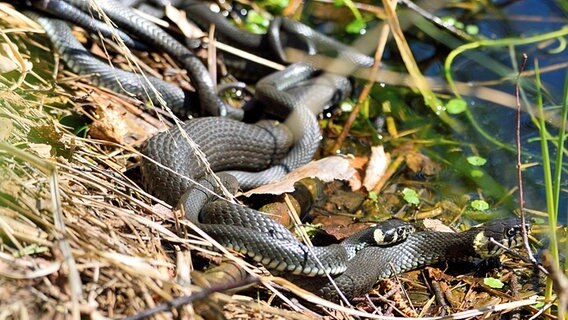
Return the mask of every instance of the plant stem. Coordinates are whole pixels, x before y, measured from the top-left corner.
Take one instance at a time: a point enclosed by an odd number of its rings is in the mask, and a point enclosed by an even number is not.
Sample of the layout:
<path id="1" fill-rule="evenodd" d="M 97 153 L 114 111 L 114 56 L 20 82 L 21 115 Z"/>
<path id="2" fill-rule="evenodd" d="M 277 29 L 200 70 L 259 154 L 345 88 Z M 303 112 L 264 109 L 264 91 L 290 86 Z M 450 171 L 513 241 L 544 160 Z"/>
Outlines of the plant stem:
<path id="1" fill-rule="evenodd" d="M 551 173 L 550 156 L 546 131 L 546 126 L 543 114 L 543 103 L 542 99 L 540 74 L 538 71 L 538 60 L 535 60 L 535 70 L 537 71 L 535 75 L 537 91 L 537 107 L 539 116 L 538 120 L 539 126 L 540 138 L 542 157 L 543 173 L 545 182 L 545 186 L 547 207 L 549 226 L 550 229 L 549 234 L 550 241 L 549 250 L 552 256 L 554 264 L 559 267 L 559 257 L 556 231 L 557 215 L 553 191 L 553 185 Z M 548 277 L 545 292 L 545 298 L 548 302 L 552 296 L 553 286 L 552 280 Z"/>

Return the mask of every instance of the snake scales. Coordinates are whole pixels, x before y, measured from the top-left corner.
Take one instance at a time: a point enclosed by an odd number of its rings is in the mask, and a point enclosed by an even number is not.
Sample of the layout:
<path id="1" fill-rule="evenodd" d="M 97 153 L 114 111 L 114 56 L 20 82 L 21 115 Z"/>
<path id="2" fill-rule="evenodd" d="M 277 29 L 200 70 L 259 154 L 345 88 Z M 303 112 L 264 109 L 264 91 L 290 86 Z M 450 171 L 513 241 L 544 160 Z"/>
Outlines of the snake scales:
<path id="1" fill-rule="evenodd" d="M 312 248 L 313 253 L 285 228 L 256 211 L 221 199 L 216 200 L 210 192 L 188 180 L 198 180 L 206 186 L 211 180 L 207 177 L 205 168 L 193 151 L 187 147 L 184 135 L 176 128 L 151 138 L 141 151 L 154 161 L 142 160 L 141 167 L 144 184 L 148 191 L 172 205 L 179 201 L 188 218 L 200 226 L 221 243 L 246 254 L 270 268 L 304 276 L 319 276 L 327 272 L 334 276 L 339 287 L 350 299 L 367 291 L 376 280 L 426 265 L 446 260 L 480 258 L 499 253 L 487 239 L 492 238 L 509 247 L 518 246 L 519 223 L 516 219 L 500 220 L 456 235 L 437 232 L 421 232 L 410 235 L 407 239 L 389 247 L 368 246 L 353 254 L 346 244 Z M 262 102 L 280 106 L 302 123 L 300 132 L 295 134 L 285 126 L 269 121 L 252 124 L 221 118 L 200 118 L 184 123 L 183 130 L 200 146 L 213 172 L 232 170 L 221 177 L 229 184 L 234 184 L 234 176 L 242 186 L 250 187 L 268 182 L 305 163 L 312 158 L 320 136 L 314 116 L 303 107 L 304 103 L 314 104 L 316 111 L 337 96 L 345 97 L 349 91 L 346 81 L 340 77 L 329 77 L 329 90 L 317 95 L 312 95 L 293 85 L 296 81 L 316 75 L 318 71 L 306 65 L 298 65 L 260 80 L 257 98 Z M 243 112 L 229 108 L 215 95 L 209 75 L 199 60 L 187 49 L 157 27 L 118 3 L 110 0 L 100 0 L 99 5 L 125 31 L 172 55 L 187 69 L 198 93 L 201 109 L 207 114 L 241 116 Z M 98 83 L 116 90 L 116 79 L 120 78 L 122 86 L 136 93 L 143 92 L 140 87 L 141 77 L 118 70 L 110 71 L 106 64 L 92 57 L 74 38 L 65 22 L 30 13 L 46 30 L 49 37 L 70 68 L 79 73 L 96 73 Z M 168 104 L 175 110 L 185 110 L 187 95 L 178 88 L 157 79 L 151 79 L 152 84 L 164 95 Z M 88 0 L 70 0 L 66 1 L 44 0 L 34 3 L 40 7 L 74 5 L 85 12 L 89 10 Z M 332 299 L 338 299 L 333 288 L 325 281 L 316 277 L 311 286 L 323 296 Z M 215 190 L 214 184 L 209 184 L 207 188 Z"/>

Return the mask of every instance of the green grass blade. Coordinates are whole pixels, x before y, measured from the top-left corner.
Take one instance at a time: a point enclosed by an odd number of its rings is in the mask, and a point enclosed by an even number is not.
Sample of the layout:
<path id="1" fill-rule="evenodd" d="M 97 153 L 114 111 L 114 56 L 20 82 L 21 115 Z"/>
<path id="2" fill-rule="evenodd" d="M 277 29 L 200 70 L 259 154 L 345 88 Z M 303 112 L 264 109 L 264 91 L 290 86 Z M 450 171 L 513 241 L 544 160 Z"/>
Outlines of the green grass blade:
<path id="1" fill-rule="evenodd" d="M 567 71 L 565 82 L 564 92 L 562 104 L 561 124 L 559 129 L 556 158 L 555 163 L 554 186 L 554 191 L 553 195 L 556 215 L 557 215 L 559 210 L 560 194 L 561 184 L 564 153 L 565 150 L 564 145 L 566 138 L 566 123 L 568 115 L 568 73 Z M 564 255 L 568 254 L 568 242 L 565 242 Z M 565 263 L 564 267 L 564 271 L 567 276 L 568 274 L 568 263 Z"/>
<path id="2" fill-rule="evenodd" d="M 549 151 L 545 120 L 544 116 L 543 103 L 541 91 L 541 82 L 539 70 L 538 60 L 535 60 L 535 73 L 537 93 L 537 107 L 539 116 L 538 119 L 540 138 L 542 157 L 543 172 L 545 184 L 546 198 L 549 226 L 550 231 L 549 233 L 550 241 L 549 250 L 553 258 L 554 263 L 559 267 L 559 257 L 556 231 L 557 215 L 555 208 L 554 195 L 554 191 L 551 172 L 550 154 Z M 545 292 L 545 299 L 550 300 L 553 291 L 551 278 L 547 279 L 547 284 Z"/>

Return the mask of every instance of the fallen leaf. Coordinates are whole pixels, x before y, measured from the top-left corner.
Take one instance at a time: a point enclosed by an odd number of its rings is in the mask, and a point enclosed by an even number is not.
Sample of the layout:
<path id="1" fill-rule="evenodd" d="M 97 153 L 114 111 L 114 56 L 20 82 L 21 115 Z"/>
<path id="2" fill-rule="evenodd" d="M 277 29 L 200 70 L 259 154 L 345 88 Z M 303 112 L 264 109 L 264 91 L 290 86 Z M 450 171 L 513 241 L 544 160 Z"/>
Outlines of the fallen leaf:
<path id="1" fill-rule="evenodd" d="M 384 152 L 383 146 L 373 146 L 371 149 L 371 156 L 368 162 L 367 168 L 365 173 L 365 177 L 363 181 L 363 186 L 368 190 L 372 190 L 382 177 L 385 173 L 390 163 L 390 155 Z"/>
<path id="2" fill-rule="evenodd" d="M 349 160 L 351 164 L 352 167 L 358 170 L 360 169 L 362 170 L 365 166 L 368 163 L 369 159 L 368 157 L 356 157 L 358 156 L 354 157 Z"/>
<path id="3" fill-rule="evenodd" d="M 346 190 L 338 189 L 330 193 L 326 192 L 327 196 L 327 200 L 325 204 L 326 209 L 330 212 L 340 212 L 350 214 L 356 214 L 357 210 L 360 210 L 362 205 L 365 200 L 367 196 L 365 193 L 359 192 L 351 192 Z"/>
<path id="4" fill-rule="evenodd" d="M 359 172 L 360 171 L 356 171 L 354 175 L 349 180 L 349 185 L 352 191 L 357 191 L 361 189 L 363 181 L 362 183 L 363 178 Z"/>
<path id="5" fill-rule="evenodd" d="M 354 157 L 349 160 L 352 167 L 357 170 L 356 173 L 350 178 L 348 183 L 352 191 L 357 191 L 361 188 L 363 184 L 363 180 L 362 173 L 365 166 L 368 163 L 369 159 L 368 157 Z"/>
<path id="6" fill-rule="evenodd" d="M 270 194 L 277 195 L 294 191 L 294 183 L 304 178 L 318 178 L 324 182 L 329 182 L 335 180 L 348 180 L 356 173 L 355 169 L 351 166 L 348 158 L 344 156 L 331 156 L 315 161 L 313 161 L 291 172 L 278 181 L 253 189 L 243 194 L 246 197 L 256 194 Z"/>
<path id="7" fill-rule="evenodd" d="M 484 284 L 492 288 L 496 289 L 500 289 L 504 287 L 504 283 L 499 279 L 488 277 L 489 278 L 484 278 Z"/>
<path id="8" fill-rule="evenodd" d="M 124 137 L 129 134 L 129 132 L 126 123 L 125 112 L 113 107 L 112 105 L 105 106 L 99 105 L 97 112 L 99 118 L 92 123 L 89 133 L 93 138 L 120 143 L 124 143 Z"/>
<path id="9" fill-rule="evenodd" d="M 453 229 L 448 226 L 444 225 L 443 222 L 437 219 L 428 219 L 428 218 L 423 220 L 423 224 L 425 228 L 431 231 L 446 232 L 456 233 Z"/>
<path id="10" fill-rule="evenodd" d="M 288 206 L 285 202 L 274 202 L 268 204 L 261 207 L 259 211 L 266 213 L 274 220 L 283 225 L 287 227 L 289 226 L 293 226 L 293 222 L 290 216 L 289 212 L 290 210 Z M 290 200 L 295 208 L 296 212 L 299 212 L 300 208 L 297 201 L 294 197 L 290 197 Z"/>
<path id="11" fill-rule="evenodd" d="M 440 165 L 432 160 L 428 157 L 417 150 L 413 148 L 408 148 L 405 153 L 405 161 L 409 169 L 416 173 L 421 172 L 429 176 L 437 174 L 440 170 Z"/>
<path id="12" fill-rule="evenodd" d="M 369 224 L 361 223 L 353 223 L 353 218 L 348 216 L 344 216 L 336 215 L 330 216 L 320 215 L 314 219 L 313 223 L 321 226 L 321 229 L 328 234 L 332 236 L 337 240 L 342 240 L 350 236 L 356 232 L 365 229 L 369 227 Z"/>
<path id="13" fill-rule="evenodd" d="M 404 188 L 402 191 L 403 197 L 406 202 L 410 204 L 415 205 L 417 206 L 420 202 L 420 198 L 416 191 L 410 188 Z"/>
<path id="14" fill-rule="evenodd" d="M 5 56 L 1 55 L 1 52 L 0 54 L 0 73 L 7 73 L 18 69 L 18 65 L 12 61 L 13 60 Z"/>
<path id="15" fill-rule="evenodd" d="M 443 271 L 438 268 L 434 267 L 426 267 L 425 270 L 427 272 L 429 277 L 436 280 L 437 281 L 447 281 L 449 282 L 455 280 L 455 277 L 448 275 Z"/>
<path id="16" fill-rule="evenodd" d="M 39 144 L 43 144 L 56 145 L 60 142 L 61 137 L 62 139 L 63 134 L 57 130 L 55 126 L 51 125 L 41 125 L 37 126 L 31 127 L 29 132 L 27 136 L 29 141 Z"/>

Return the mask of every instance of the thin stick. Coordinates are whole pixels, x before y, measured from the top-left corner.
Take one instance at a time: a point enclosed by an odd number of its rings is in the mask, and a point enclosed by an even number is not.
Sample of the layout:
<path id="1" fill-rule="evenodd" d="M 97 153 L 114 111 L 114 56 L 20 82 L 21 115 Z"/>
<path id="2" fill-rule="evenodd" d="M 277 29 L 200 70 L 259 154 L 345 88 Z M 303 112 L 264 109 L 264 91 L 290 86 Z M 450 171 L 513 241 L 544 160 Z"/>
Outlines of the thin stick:
<path id="1" fill-rule="evenodd" d="M 232 289 L 258 282 L 260 280 L 255 277 L 247 277 L 245 279 L 230 283 L 205 288 L 200 291 L 190 295 L 185 295 L 172 300 L 149 309 L 144 310 L 132 316 L 124 318 L 126 320 L 134 320 L 145 319 L 160 312 L 164 312 L 173 309 L 177 309 L 183 306 L 198 300 L 206 298 L 213 293 Z"/>
<path id="2" fill-rule="evenodd" d="M 521 227 L 524 246 L 530 260 L 534 265 L 539 265 L 532 253 L 528 238 L 528 232 L 526 228 L 526 219 L 524 211 L 524 197 L 521 164 L 521 157 L 522 153 L 521 146 L 521 135 L 520 137 L 521 130 L 520 123 L 521 113 L 520 90 L 520 86 L 519 84 L 522 72 L 525 70 L 528 58 L 527 54 L 523 52 L 522 56 L 523 58 L 521 66 L 517 76 L 515 88 L 516 106 L 517 106 L 516 117 L 516 141 L 517 163 L 517 172 L 519 196 L 519 206 L 521 221 Z"/>
<path id="3" fill-rule="evenodd" d="M 548 275 L 549 271 L 540 264 L 538 262 L 532 261 L 530 257 L 526 257 L 520 254 L 516 251 L 502 244 L 493 238 L 490 238 L 489 241 L 502 249 L 506 252 L 526 262 L 534 264 L 540 270 L 545 274 Z"/>

